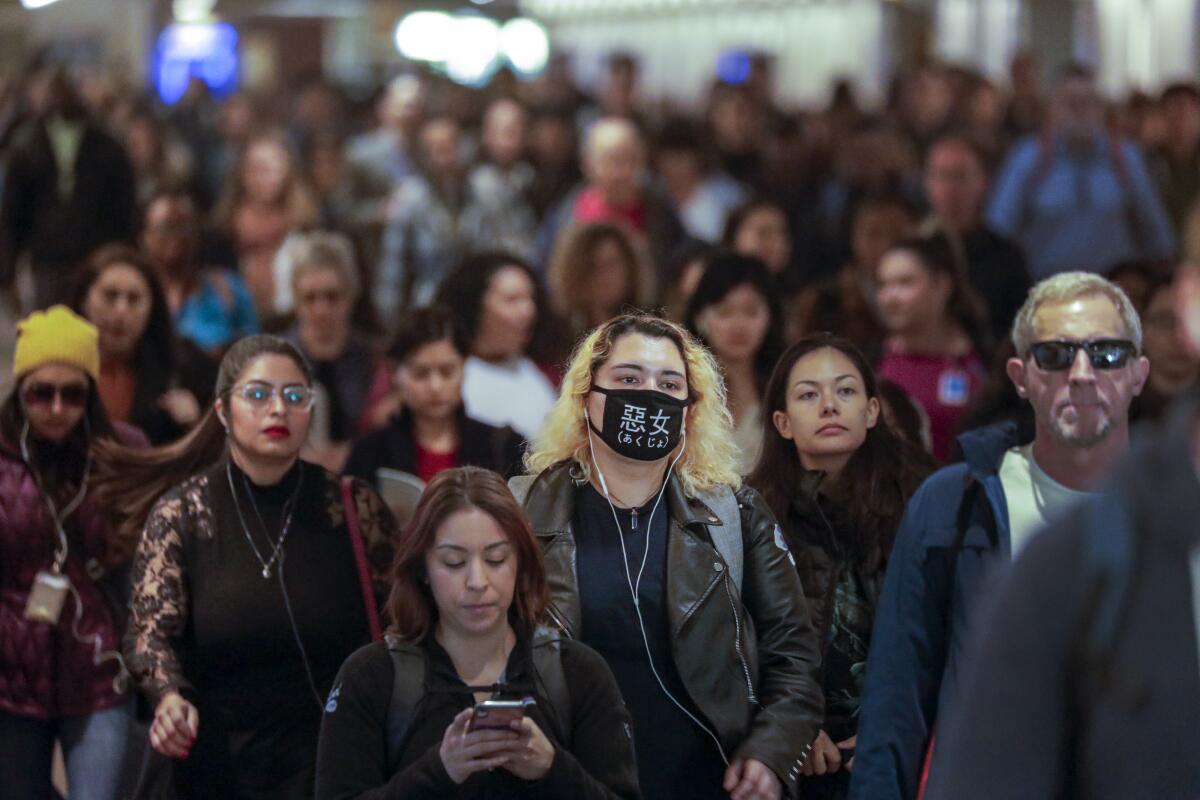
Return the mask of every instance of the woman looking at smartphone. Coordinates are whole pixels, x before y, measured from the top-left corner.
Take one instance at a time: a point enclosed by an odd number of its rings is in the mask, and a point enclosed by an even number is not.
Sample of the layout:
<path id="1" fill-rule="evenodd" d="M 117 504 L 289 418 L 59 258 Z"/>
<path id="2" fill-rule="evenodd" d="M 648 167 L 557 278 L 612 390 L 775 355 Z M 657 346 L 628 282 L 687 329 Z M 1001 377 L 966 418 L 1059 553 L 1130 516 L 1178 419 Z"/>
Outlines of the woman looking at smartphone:
<path id="1" fill-rule="evenodd" d="M 368 645 L 351 656 L 340 671 L 326 705 L 319 744 L 316 790 L 317 800 L 453 798 L 639 798 L 629 716 L 610 670 L 594 650 L 536 627 L 549 595 L 540 554 L 529 523 L 499 474 L 467 466 L 440 473 L 428 485 L 414 513 L 413 522 L 398 549 L 388 607 L 394 623 L 387 641 Z M 475 704 L 491 699 L 518 699 L 528 696 L 535 700 L 523 717 L 500 729 L 470 729 Z M 413 694 L 413 707 L 398 710 L 395 697 Z"/>

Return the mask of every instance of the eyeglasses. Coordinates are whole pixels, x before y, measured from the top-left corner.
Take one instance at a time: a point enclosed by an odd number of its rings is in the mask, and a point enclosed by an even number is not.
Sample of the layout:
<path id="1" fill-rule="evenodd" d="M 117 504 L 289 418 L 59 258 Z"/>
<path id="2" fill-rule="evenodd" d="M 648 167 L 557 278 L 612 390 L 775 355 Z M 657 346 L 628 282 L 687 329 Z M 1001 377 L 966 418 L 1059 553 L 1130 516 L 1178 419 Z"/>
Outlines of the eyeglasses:
<path id="1" fill-rule="evenodd" d="M 57 385 L 46 383 L 34 383 L 24 389 L 24 398 L 27 405 L 52 405 L 57 396 L 63 406 L 77 408 L 84 406 L 87 400 L 89 391 L 87 386 L 76 384 Z"/>
<path id="2" fill-rule="evenodd" d="M 312 407 L 314 400 L 314 393 L 311 388 L 303 385 L 288 385 L 277 389 L 271 384 L 259 382 L 251 382 L 235 388 L 235 392 L 245 401 L 254 408 L 260 410 L 269 406 L 275 398 L 277 391 L 287 409 L 291 410 L 306 411 Z"/>
<path id="3" fill-rule="evenodd" d="M 1029 349 L 1029 353 L 1042 370 L 1053 372 L 1067 370 L 1074 364 L 1078 352 L 1081 348 L 1086 352 L 1092 367 L 1101 370 L 1112 370 L 1124 367 L 1130 359 L 1137 356 L 1137 348 L 1131 341 L 1114 339 L 1098 339 L 1086 341 L 1048 341 L 1033 343 Z"/>

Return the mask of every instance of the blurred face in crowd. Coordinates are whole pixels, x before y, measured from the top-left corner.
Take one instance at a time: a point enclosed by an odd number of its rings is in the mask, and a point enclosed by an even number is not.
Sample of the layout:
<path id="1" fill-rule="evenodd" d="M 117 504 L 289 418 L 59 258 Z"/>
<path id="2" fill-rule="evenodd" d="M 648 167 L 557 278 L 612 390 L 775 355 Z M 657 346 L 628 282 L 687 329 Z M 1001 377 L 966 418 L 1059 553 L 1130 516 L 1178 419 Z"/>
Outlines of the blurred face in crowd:
<path id="1" fill-rule="evenodd" d="M 794 443 L 802 465 L 807 469 L 827 469 L 833 464 L 843 464 L 865 442 L 868 431 L 877 424 L 880 412 L 879 398 L 868 397 L 863 378 L 852 360 L 835 348 L 820 348 L 798 359 L 789 371 L 785 411 L 773 411 L 772 421 L 780 436 Z"/>
<path id="2" fill-rule="evenodd" d="M 692 190 L 700 179 L 702 172 L 699 154 L 691 149 L 665 149 L 658 152 L 655 158 L 655 168 L 665 187 L 673 195 Z M 675 198 L 679 200 L 687 200 L 685 196 Z"/>
<path id="3" fill-rule="evenodd" d="M 71 434 L 86 412 L 86 403 L 91 391 L 87 375 L 82 369 L 71 365 L 50 363 L 31 371 L 22 379 L 20 391 L 22 406 L 33 436 L 44 441 L 62 442 Z"/>
<path id="4" fill-rule="evenodd" d="M 293 286 L 296 320 L 302 332 L 318 340 L 327 340 L 340 338 L 348 331 L 353 300 L 341 270 L 335 266 L 312 265 L 298 270 L 294 273 Z"/>
<path id="5" fill-rule="evenodd" d="M 766 337 L 770 323 L 770 311 L 767 301 L 755 286 L 747 283 L 735 287 L 717 302 L 704 308 L 696 318 L 697 327 L 717 357 L 724 363 L 745 363 L 753 360 Z"/>
<path id="6" fill-rule="evenodd" d="M 756 257 L 763 261 L 772 273 L 778 275 L 785 271 L 790 261 L 792 246 L 786 218 L 782 210 L 774 206 L 765 205 L 756 208 L 744 218 L 735 235 L 733 244 L 736 252 Z"/>
<path id="7" fill-rule="evenodd" d="M 431 593 L 437 608 L 439 628 L 463 636 L 472 637 L 493 633 L 507 624 L 507 614 L 513 600 L 517 576 L 517 555 L 505 532 L 492 516 L 477 507 L 449 514 L 438 528 L 433 544 L 424 561 Z"/>
<path id="8" fill-rule="evenodd" d="M 316 143 L 309 152 L 308 165 L 309 176 L 313 189 L 320 194 L 329 195 L 336 191 L 341 180 L 344 166 L 342 148 L 334 141 L 327 140 Z"/>
<path id="9" fill-rule="evenodd" d="M 104 360 L 128 361 L 133 357 L 149 322 L 152 302 L 151 288 L 138 270 L 131 265 L 116 263 L 104 269 L 90 287 L 83 301 L 83 315 L 98 328 L 100 352 Z"/>
<path id="10" fill-rule="evenodd" d="M 632 124 L 623 119 L 604 119 L 595 124 L 589 134 L 585 157 L 585 171 L 590 182 L 610 205 L 625 206 L 634 202 L 639 194 L 639 184 L 644 167 L 644 156 L 640 136 Z"/>
<path id="11" fill-rule="evenodd" d="M 933 211 L 941 223 L 952 231 L 962 234 L 970 231 L 977 225 L 987 188 L 986 175 L 982 163 L 967 144 L 959 140 L 949 139 L 936 144 L 929 153 L 925 174 L 925 190 Z"/>
<path id="12" fill-rule="evenodd" d="M 1166 137 L 1169 144 L 1186 151 L 1194 149 L 1200 141 L 1200 97 L 1186 92 L 1175 92 L 1164 98 L 1161 107 Z"/>
<path id="13" fill-rule="evenodd" d="M 241 177 L 246 199 L 250 202 L 262 204 L 275 204 L 281 200 L 286 189 L 292 166 L 290 154 L 281 142 L 271 138 L 260 138 L 249 144 L 244 158 Z"/>
<path id="14" fill-rule="evenodd" d="M 982 131 L 993 131 L 999 129 L 1002 123 L 1005 109 L 1004 99 L 998 88 L 988 81 L 980 81 L 972 90 L 970 96 L 968 110 L 969 119 L 972 126 Z"/>
<path id="15" fill-rule="evenodd" d="M 240 93 L 232 96 L 221 106 L 219 117 L 218 126 L 221 136 L 225 141 L 234 143 L 243 141 L 248 137 L 256 122 L 256 112 L 253 103 L 248 95 Z"/>
<path id="16" fill-rule="evenodd" d="M 879 204 L 863 208 L 854 217 L 851 240 L 854 262 L 868 277 L 873 277 L 877 266 L 884 253 L 897 242 L 911 234 L 915 226 L 911 214 L 900 205 L 888 204 Z"/>
<path id="17" fill-rule="evenodd" d="M 1054 371 L 1043 369 L 1030 354 L 1021 354 L 1007 362 L 1007 371 L 1019 394 L 1031 403 L 1039 429 L 1049 433 L 1054 442 L 1066 447 L 1087 448 L 1103 442 L 1113 431 L 1127 429 L 1129 405 L 1144 387 L 1150 364 L 1144 356 L 1130 358 L 1124 366 L 1113 369 L 1098 369 L 1092 365 L 1085 351 L 1081 347 L 1069 369 Z M 1093 293 L 1063 302 L 1046 303 L 1038 308 L 1034 317 L 1032 342 L 1061 341 L 1084 341 L 1102 339 L 1129 340 L 1129 333 L 1115 304 L 1105 294 Z"/>
<path id="18" fill-rule="evenodd" d="M 1059 88 L 1055 106 L 1055 120 L 1058 130 L 1073 144 L 1085 145 L 1091 142 L 1094 136 L 1100 131 L 1103 121 L 1103 104 L 1096 90 L 1094 82 L 1091 78 L 1080 76 L 1073 76 L 1065 79 Z"/>
<path id="19" fill-rule="evenodd" d="M 157 128 L 152 120 L 143 116 L 136 116 L 129 120 L 124 132 L 124 141 L 127 153 L 136 172 L 145 173 L 152 170 L 159 153 L 160 143 Z"/>
<path id="20" fill-rule="evenodd" d="M 741 89 L 725 88 L 714 95 L 711 103 L 709 117 L 716 145 L 720 150 L 728 152 L 744 152 L 755 147 L 760 134 L 755 106 L 747 93 Z"/>
<path id="21" fill-rule="evenodd" d="M 401 76 L 392 81 L 380 102 L 378 113 L 383 126 L 402 132 L 411 130 L 420 119 L 424 111 L 425 95 L 423 85 L 418 78 L 411 76 Z"/>
<path id="22" fill-rule="evenodd" d="M 591 324 L 599 324 L 618 312 L 622 303 L 632 294 L 633 273 L 637 267 L 630 260 L 621 242 L 611 236 L 598 240 L 591 253 L 591 269 L 586 272 L 584 278 L 586 284 L 585 295 L 590 301 L 591 307 L 599 318 L 590 320 Z"/>
<path id="23" fill-rule="evenodd" d="M 482 134 L 482 144 L 488 158 L 491 162 L 503 167 L 511 166 L 521 159 L 525 144 L 525 112 L 517 102 L 508 99 L 498 101 L 489 108 L 484 119 Z"/>
<path id="24" fill-rule="evenodd" d="M 216 408 L 227 429 L 232 447 L 244 457 L 269 461 L 289 461 L 297 456 L 308 436 L 312 415 L 312 404 L 288 402 L 290 388 L 302 387 L 303 391 L 311 391 L 300 367 L 290 358 L 281 354 L 268 353 L 253 359 L 237 378 L 228 397 L 216 400 Z"/>
<path id="25" fill-rule="evenodd" d="M 952 89 L 948 75 L 943 70 L 926 68 L 920 71 L 907 83 L 905 95 L 905 107 L 910 125 L 918 131 L 923 132 L 937 129 L 945 122 L 950 112 L 953 99 Z"/>
<path id="26" fill-rule="evenodd" d="M 894 334 L 904 334 L 927 329 L 942 320 L 952 290 L 951 279 L 943 274 L 935 274 L 925 266 L 917 254 L 905 249 L 888 251 L 883 257 L 876 275 L 877 299 L 880 314 L 887 329 Z"/>
<path id="27" fill-rule="evenodd" d="M 574 151 L 574 138 L 570 126 L 564 119 L 553 116 L 544 116 L 536 119 L 530 127 L 529 140 L 529 149 L 532 160 L 539 166 L 553 168 L 561 168 L 571 163 Z"/>
<path id="28" fill-rule="evenodd" d="M 481 314 L 473 352 L 481 357 L 502 359 L 521 355 L 531 341 L 537 317 L 537 310 L 535 302 L 535 288 L 532 280 L 524 270 L 515 265 L 496 270 L 482 301 Z"/>
<path id="29" fill-rule="evenodd" d="M 1186 331 L 1177 314 L 1178 292 L 1173 286 L 1163 286 L 1149 298 L 1143 318 L 1144 340 L 1142 345 L 1151 365 L 1149 380 L 1154 389 L 1166 396 L 1175 395 L 1195 382 L 1200 372 L 1200 359 L 1189 346 Z"/>
<path id="30" fill-rule="evenodd" d="M 411 353 L 396 370 L 396 382 L 406 407 L 418 418 L 442 421 L 454 416 L 460 407 L 463 378 L 464 358 L 449 339 L 425 344 Z"/>
<path id="31" fill-rule="evenodd" d="M 421 152 L 424 163 L 430 174 L 436 176 L 449 176 L 456 175 L 460 169 L 459 138 L 459 127 L 452 119 L 442 117 L 432 120 L 425 125 L 421 132 Z"/>
<path id="32" fill-rule="evenodd" d="M 142 238 L 143 250 L 161 271 L 169 275 L 188 266 L 195 246 L 198 230 L 195 211 L 190 201 L 183 196 L 162 196 L 153 201 L 146 210 Z"/>

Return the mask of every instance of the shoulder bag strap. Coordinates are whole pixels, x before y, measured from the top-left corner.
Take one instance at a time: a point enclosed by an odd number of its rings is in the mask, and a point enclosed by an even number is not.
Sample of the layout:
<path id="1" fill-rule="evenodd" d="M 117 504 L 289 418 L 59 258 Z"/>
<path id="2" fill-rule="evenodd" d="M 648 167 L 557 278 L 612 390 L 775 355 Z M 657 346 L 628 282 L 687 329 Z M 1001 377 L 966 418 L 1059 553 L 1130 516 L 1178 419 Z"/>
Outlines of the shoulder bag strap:
<path id="1" fill-rule="evenodd" d="M 372 640 L 382 639 L 382 632 L 377 605 L 373 589 L 360 527 L 357 507 L 353 494 L 353 477 L 343 476 L 340 481 L 343 506 L 345 511 L 347 529 L 355 559 L 369 629 Z"/>

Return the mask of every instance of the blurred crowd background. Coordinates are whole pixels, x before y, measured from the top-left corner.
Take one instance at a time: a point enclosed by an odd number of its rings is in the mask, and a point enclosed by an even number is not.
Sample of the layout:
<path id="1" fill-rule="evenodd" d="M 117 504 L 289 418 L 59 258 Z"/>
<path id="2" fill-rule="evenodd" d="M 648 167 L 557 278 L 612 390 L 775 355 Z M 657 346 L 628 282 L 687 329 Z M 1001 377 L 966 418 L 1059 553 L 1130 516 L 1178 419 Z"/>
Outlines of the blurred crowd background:
<path id="1" fill-rule="evenodd" d="M 394 407 L 383 357 L 406 309 L 465 298 L 471 353 L 489 360 L 528 355 L 552 385 L 575 337 L 625 307 L 657 308 L 684 322 L 705 264 L 720 247 L 759 258 L 771 273 L 771 320 L 746 334 L 756 355 L 777 332 L 781 343 L 822 328 L 846 334 L 886 371 L 885 339 L 951 321 L 971 338 L 968 393 L 984 420 L 1007 400 L 986 396 L 986 373 L 1031 282 L 1071 268 L 1106 273 L 1126 287 L 1153 328 L 1152 288 L 1162 286 L 1177 260 L 1200 249 L 1200 93 L 1194 83 L 1196 2 L 1149 2 L 1137 15 L 1112 2 L 691 2 L 544 0 L 451 3 L 311 2 L 100 2 L 23 0 L 0 11 L 0 278 L 13 308 L 84 299 L 77 271 L 104 244 L 121 241 L 137 250 L 102 259 L 143 259 L 163 292 L 173 332 L 198 354 L 196 367 L 248 330 L 287 331 L 321 365 L 334 408 L 329 440 L 346 440 L 379 424 Z M 885 290 L 878 269 L 888 251 L 913 236 L 940 235 L 956 287 L 952 298 Z M 514 301 L 492 322 L 474 289 L 443 285 L 464 259 L 499 250 L 530 266 L 529 305 Z M 919 409 L 937 455 L 964 414 L 942 419 L 941 397 Z M 468 367 L 467 410 L 528 435 L 538 423 L 473 410 Z M 332 268 L 333 279 L 297 282 L 315 261 Z M 735 361 L 739 332 L 709 344 Z M 1173 318 L 1163 310 L 1163 346 L 1171 349 Z M 719 287 L 693 311 L 727 300 Z M 1173 371 L 1191 380 L 1190 361 Z"/>

